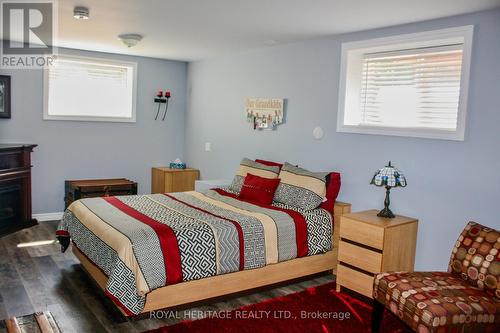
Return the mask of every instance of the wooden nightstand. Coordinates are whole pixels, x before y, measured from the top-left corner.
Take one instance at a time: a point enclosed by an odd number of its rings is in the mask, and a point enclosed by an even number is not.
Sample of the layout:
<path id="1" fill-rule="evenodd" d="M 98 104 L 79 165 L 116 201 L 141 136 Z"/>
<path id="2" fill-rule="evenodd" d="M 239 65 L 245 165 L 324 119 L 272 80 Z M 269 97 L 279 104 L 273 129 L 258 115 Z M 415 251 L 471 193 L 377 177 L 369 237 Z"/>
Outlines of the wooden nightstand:
<path id="1" fill-rule="evenodd" d="M 412 271 L 414 266 L 418 220 L 414 218 L 399 216 L 391 219 L 377 217 L 378 210 L 369 210 L 341 216 L 337 274 L 337 292 L 342 287 L 348 288 L 372 299 L 373 278 L 376 273 L 388 271 Z"/>
<path id="2" fill-rule="evenodd" d="M 154 167 L 152 170 L 152 193 L 166 193 L 190 191 L 194 190 L 195 181 L 199 179 L 199 170 L 187 168 L 185 169 L 173 169 L 166 167 Z"/>

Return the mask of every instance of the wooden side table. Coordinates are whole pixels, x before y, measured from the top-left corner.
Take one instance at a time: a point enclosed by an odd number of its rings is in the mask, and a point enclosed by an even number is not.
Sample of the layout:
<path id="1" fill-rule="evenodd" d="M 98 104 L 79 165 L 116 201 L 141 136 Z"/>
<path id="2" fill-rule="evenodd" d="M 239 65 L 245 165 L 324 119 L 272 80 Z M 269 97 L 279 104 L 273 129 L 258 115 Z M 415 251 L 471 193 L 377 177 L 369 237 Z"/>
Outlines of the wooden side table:
<path id="1" fill-rule="evenodd" d="M 152 193 L 166 193 L 190 191 L 194 190 L 195 181 L 199 179 L 199 170 L 190 168 L 182 169 L 172 169 L 168 167 L 152 167 Z"/>
<path id="2" fill-rule="evenodd" d="M 344 286 L 372 299 L 373 279 L 375 274 L 387 271 L 412 271 L 414 267 L 418 219 L 400 216 L 391 219 L 377 217 L 378 210 L 369 210 L 341 216 L 337 276 L 337 292 Z"/>

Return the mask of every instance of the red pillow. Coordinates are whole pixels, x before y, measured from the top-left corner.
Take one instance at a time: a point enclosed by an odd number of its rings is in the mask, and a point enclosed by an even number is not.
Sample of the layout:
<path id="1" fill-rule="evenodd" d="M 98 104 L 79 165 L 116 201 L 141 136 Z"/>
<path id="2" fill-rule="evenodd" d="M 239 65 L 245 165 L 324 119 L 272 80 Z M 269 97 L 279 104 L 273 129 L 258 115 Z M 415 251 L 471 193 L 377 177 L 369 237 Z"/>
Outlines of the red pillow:
<path id="1" fill-rule="evenodd" d="M 273 179 L 265 178 L 254 175 L 250 173 L 247 173 L 242 186 L 239 197 L 246 200 L 252 201 L 263 204 L 271 204 L 276 190 L 280 182 L 280 178 Z"/>
<path id="2" fill-rule="evenodd" d="M 277 166 L 281 169 L 283 165 L 282 163 L 273 162 L 273 161 L 262 160 L 260 159 L 256 159 L 255 162 L 263 164 L 267 166 Z"/>
<path id="3" fill-rule="evenodd" d="M 340 173 L 332 172 L 327 176 L 326 183 L 326 201 L 319 206 L 327 210 L 333 214 L 334 205 L 337 197 L 339 193 L 341 184 L 341 180 Z"/>

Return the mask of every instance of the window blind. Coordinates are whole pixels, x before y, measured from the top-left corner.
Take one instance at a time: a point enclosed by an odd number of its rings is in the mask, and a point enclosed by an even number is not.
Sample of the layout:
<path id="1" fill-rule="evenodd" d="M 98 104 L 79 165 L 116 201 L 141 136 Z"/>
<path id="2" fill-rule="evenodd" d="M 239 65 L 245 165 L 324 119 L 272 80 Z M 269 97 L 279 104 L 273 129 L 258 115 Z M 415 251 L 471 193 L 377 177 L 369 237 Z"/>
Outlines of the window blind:
<path id="1" fill-rule="evenodd" d="M 426 128 L 446 130 L 456 130 L 457 124 L 462 63 L 462 44 L 381 53 L 365 54 L 362 63 L 362 79 L 360 93 L 361 125 L 412 128 Z"/>
<path id="2" fill-rule="evenodd" d="M 48 116 L 86 117 L 129 118 L 133 117 L 133 83 L 134 67 L 131 65 L 115 63 L 104 61 L 82 59 L 60 56 L 48 70 Z"/>

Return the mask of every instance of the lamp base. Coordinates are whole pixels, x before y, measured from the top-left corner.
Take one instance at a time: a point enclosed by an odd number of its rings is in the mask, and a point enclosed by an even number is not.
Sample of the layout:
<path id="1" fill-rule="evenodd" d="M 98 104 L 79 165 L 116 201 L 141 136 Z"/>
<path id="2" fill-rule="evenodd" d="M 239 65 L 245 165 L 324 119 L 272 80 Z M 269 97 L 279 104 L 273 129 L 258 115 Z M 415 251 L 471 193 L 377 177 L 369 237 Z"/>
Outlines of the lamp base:
<path id="1" fill-rule="evenodd" d="M 395 216 L 391 210 L 387 207 L 386 207 L 380 211 L 377 215 L 378 217 L 387 218 L 395 218 Z"/>

